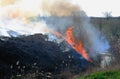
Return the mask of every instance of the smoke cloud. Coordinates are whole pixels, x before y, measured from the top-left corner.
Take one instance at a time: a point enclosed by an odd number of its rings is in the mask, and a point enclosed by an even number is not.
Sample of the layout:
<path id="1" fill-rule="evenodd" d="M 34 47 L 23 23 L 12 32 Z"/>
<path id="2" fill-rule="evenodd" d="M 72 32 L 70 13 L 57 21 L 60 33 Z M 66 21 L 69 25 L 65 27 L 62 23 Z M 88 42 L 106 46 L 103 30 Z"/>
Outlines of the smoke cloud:
<path id="1" fill-rule="evenodd" d="M 79 9 L 78 5 L 72 5 L 69 0 L 64 1 L 58 0 L 56 1 L 51 1 L 48 5 L 48 2 L 44 1 L 42 5 L 42 9 L 45 13 L 46 12 L 51 15 L 56 16 L 69 16 L 73 14 L 73 12 L 75 12 L 79 11 L 80 7 Z"/>
<path id="2" fill-rule="evenodd" d="M 63 1 L 57 0 L 59 1 L 51 1 L 48 5 L 45 1 L 42 6 L 43 12 L 47 13 L 49 15 L 43 19 L 43 17 L 40 19 L 45 21 L 49 28 L 55 31 L 57 31 L 63 34 L 65 34 L 65 31 L 69 28 L 67 27 L 74 26 L 74 28 L 73 32 L 77 40 L 81 40 L 83 43 L 84 47 L 92 58 L 96 58 L 96 54 L 98 54 L 105 53 L 109 48 L 109 44 L 107 40 L 106 40 L 104 36 L 101 36 L 100 32 L 88 21 L 90 20 L 84 11 L 80 9 L 81 8 L 77 5 L 75 5 L 71 3 L 68 1 Z"/>
<path id="3" fill-rule="evenodd" d="M 36 16 L 37 16 L 41 13 L 43 12 L 40 11 L 40 7 L 42 0 L 0 0 L 0 36 L 10 36 L 11 33 L 13 36 L 22 35 L 29 35 L 37 33 L 48 33 L 49 31 L 49 30 L 46 26 L 46 25 L 43 21 L 37 22 L 30 21 L 32 20 L 29 18 L 36 18 Z M 17 35 L 14 35 L 15 34 Z"/>

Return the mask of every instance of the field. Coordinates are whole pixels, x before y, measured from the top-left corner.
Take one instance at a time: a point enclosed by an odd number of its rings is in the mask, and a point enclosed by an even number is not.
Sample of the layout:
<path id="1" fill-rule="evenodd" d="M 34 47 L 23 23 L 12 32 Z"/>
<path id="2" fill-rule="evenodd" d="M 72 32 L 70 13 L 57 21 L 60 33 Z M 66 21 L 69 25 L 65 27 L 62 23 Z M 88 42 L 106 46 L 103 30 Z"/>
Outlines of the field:
<path id="1" fill-rule="evenodd" d="M 120 70 L 116 70 L 118 71 L 102 71 L 94 73 L 91 74 L 86 76 L 82 76 L 75 79 L 120 79 Z"/>

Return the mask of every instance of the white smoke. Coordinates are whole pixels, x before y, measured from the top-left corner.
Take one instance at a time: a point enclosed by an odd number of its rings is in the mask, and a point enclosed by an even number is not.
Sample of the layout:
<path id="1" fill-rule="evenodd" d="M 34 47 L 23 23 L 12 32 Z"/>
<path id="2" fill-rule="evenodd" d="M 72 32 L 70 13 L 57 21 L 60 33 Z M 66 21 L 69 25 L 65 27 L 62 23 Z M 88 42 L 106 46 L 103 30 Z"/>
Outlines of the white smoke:
<path id="1" fill-rule="evenodd" d="M 100 32 L 91 24 L 89 20 L 90 20 L 84 11 L 80 9 L 78 5 L 71 4 L 69 1 L 61 1 L 57 0 L 59 1 L 55 1 L 48 4 L 43 4 L 43 8 L 45 12 L 48 12 L 49 16 L 47 17 L 43 17 L 45 18 L 40 20 L 44 20 L 50 29 L 57 31 L 63 34 L 65 34 L 65 31 L 69 28 L 67 27 L 74 26 L 74 28 L 73 32 L 76 38 L 76 39 L 81 40 L 82 40 L 84 47 L 87 51 L 88 52 L 89 52 L 90 57 L 95 58 L 97 58 L 97 55 L 103 53 L 105 53 L 109 48 L 109 44 L 105 37 L 103 36 L 101 36 Z"/>
<path id="2" fill-rule="evenodd" d="M 18 20 L 20 19 L 6 18 L 0 18 L 0 36 L 6 36 L 10 37 L 11 35 L 17 37 L 15 36 L 22 35 L 31 35 L 37 33 L 44 33 L 42 34 L 47 33 L 49 32 L 49 29 L 47 28 L 45 23 L 43 22 L 30 22 L 27 24 L 22 21 Z"/>
<path id="3" fill-rule="evenodd" d="M 40 12 L 40 7 L 42 0 L 0 0 L 0 36 L 13 36 L 15 37 L 19 35 L 29 35 L 37 33 L 48 33 L 49 31 L 49 30 L 46 26 L 46 25 L 43 21 L 39 22 L 34 22 L 29 20 L 31 19 L 29 18 L 37 16 L 41 13 L 42 14 L 41 10 Z"/>

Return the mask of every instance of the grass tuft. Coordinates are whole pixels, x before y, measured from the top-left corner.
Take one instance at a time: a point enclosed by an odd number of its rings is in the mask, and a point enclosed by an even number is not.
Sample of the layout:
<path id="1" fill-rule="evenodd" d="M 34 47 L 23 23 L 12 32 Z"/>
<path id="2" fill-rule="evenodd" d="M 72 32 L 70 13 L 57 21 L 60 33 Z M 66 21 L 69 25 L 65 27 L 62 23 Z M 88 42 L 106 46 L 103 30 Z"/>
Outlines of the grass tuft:
<path id="1" fill-rule="evenodd" d="M 84 76 L 80 76 L 80 77 L 74 79 L 120 79 L 120 70 L 116 70 L 118 71 L 101 71 L 94 73 L 93 73 L 89 75 Z"/>

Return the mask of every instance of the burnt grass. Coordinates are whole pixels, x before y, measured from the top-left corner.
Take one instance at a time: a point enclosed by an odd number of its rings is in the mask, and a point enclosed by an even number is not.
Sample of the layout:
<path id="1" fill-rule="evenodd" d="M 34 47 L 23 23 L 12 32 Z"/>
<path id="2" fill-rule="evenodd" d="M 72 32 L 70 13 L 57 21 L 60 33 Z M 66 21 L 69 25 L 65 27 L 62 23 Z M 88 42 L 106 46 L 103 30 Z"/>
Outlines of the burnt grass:
<path id="1" fill-rule="evenodd" d="M 91 67 L 95 68 L 96 67 L 95 64 L 90 63 L 88 62 L 84 59 L 80 59 L 80 55 L 78 58 L 73 52 L 75 50 L 66 51 L 62 51 L 65 50 L 65 46 L 66 42 L 63 42 L 59 44 L 54 41 L 49 41 L 47 35 L 37 34 L 34 35 L 27 36 L 11 37 L 13 38 L 5 37 L 0 37 L 0 79 L 70 79 L 75 75 L 88 70 L 87 68 Z M 120 18 L 118 17 L 112 18 L 100 18 L 92 17 L 90 21 L 92 22 L 92 23 L 101 33 L 102 34 L 106 36 L 110 43 L 111 47 L 109 51 L 115 56 L 116 60 L 116 62 L 114 62 L 114 65 L 120 63 L 119 59 L 120 49 Z"/>

